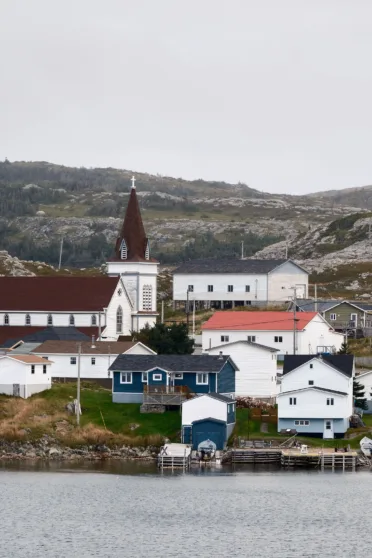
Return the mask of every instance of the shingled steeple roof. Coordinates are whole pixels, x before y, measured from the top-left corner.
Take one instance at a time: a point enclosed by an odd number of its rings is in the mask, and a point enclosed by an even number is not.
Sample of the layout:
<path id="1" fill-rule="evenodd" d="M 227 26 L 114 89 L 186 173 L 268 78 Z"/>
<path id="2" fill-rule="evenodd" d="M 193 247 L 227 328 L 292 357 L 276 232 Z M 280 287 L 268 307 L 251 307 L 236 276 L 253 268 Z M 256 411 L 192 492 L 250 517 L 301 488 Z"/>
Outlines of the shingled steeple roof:
<path id="1" fill-rule="evenodd" d="M 135 180 L 133 176 L 132 181 L 132 186 L 123 224 L 116 242 L 115 253 L 115 259 L 122 261 L 135 262 L 146 261 L 150 261 L 149 252 L 149 245 L 143 224 L 135 186 Z"/>

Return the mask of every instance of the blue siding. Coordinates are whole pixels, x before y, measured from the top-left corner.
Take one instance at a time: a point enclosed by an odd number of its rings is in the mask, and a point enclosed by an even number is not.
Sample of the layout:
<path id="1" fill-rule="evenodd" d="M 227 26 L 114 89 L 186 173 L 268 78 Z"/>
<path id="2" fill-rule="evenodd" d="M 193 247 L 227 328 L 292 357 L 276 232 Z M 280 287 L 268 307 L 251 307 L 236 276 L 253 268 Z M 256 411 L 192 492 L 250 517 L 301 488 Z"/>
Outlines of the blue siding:
<path id="1" fill-rule="evenodd" d="M 306 419 L 302 418 L 300 419 L 288 418 L 282 419 L 278 418 L 278 431 L 285 429 L 296 429 L 300 433 L 306 435 L 319 435 L 323 436 L 324 428 L 324 421 L 328 419 L 317 418 L 319 419 Z M 335 436 L 340 435 L 344 435 L 348 427 L 348 419 L 333 419 L 333 431 Z M 295 425 L 295 420 L 309 420 L 310 424 L 308 426 L 300 425 Z"/>
<path id="2" fill-rule="evenodd" d="M 218 393 L 235 393 L 235 370 L 230 362 L 226 362 L 222 369 L 218 375 Z"/>
<path id="3" fill-rule="evenodd" d="M 196 394 L 215 392 L 216 390 L 216 373 L 208 373 L 208 385 L 202 385 L 196 384 L 196 380 L 197 374 L 193 372 L 184 372 L 183 375 L 183 379 L 176 380 L 175 383 L 176 386 L 187 386 L 192 393 L 198 393 Z"/>
<path id="4" fill-rule="evenodd" d="M 227 424 L 235 423 L 236 419 L 236 403 L 234 402 L 227 404 Z"/>
<path id="5" fill-rule="evenodd" d="M 167 374 L 166 372 L 158 368 L 148 373 L 148 384 L 151 385 L 163 386 L 167 385 Z M 159 380 L 154 380 L 154 375 L 159 375 L 160 373 L 162 377 L 161 381 Z"/>
<path id="6" fill-rule="evenodd" d="M 113 377 L 113 392 L 118 392 L 118 393 L 122 392 L 127 393 L 143 393 L 142 373 L 136 372 L 132 373 L 132 384 L 124 384 L 120 383 L 121 372 L 114 372 Z"/>
<path id="7" fill-rule="evenodd" d="M 192 442 L 192 426 L 183 426 L 182 429 L 182 443 L 187 444 L 191 444 Z"/>
<path id="8" fill-rule="evenodd" d="M 226 423 L 219 421 L 215 421 L 212 419 L 207 419 L 205 420 L 197 421 L 192 424 L 192 437 L 193 449 L 197 449 L 199 443 L 208 439 L 212 440 L 216 445 L 218 450 L 222 450 L 225 448 L 227 440 L 227 430 Z"/>

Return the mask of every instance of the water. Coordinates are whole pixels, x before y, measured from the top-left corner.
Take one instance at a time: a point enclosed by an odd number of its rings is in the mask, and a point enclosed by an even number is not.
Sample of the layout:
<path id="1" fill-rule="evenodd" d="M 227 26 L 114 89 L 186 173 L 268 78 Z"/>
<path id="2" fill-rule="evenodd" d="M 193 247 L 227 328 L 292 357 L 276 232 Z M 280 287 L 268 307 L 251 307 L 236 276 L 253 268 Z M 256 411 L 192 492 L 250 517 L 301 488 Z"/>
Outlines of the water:
<path id="1" fill-rule="evenodd" d="M 0 558 L 70 558 L 163 557 L 186 558 L 203 557 L 298 558 L 357 557 L 371 554 L 371 524 L 372 476 L 370 472 L 348 473 L 293 472 L 272 470 L 260 471 L 250 469 L 209 471 L 201 470 L 186 474 L 159 474 L 153 465 L 123 464 L 116 463 L 64 469 L 57 465 L 37 464 L 33 470 L 26 470 L 26 464 L 0 465 Z"/>

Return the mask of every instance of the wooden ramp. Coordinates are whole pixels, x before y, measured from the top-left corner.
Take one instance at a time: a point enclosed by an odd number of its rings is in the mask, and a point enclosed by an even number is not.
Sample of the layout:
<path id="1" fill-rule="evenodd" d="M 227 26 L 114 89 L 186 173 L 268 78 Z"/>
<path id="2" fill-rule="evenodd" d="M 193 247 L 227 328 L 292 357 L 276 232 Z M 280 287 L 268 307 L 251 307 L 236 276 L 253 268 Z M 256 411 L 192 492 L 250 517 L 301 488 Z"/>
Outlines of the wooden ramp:
<path id="1" fill-rule="evenodd" d="M 293 449 L 283 449 L 282 451 L 281 464 L 283 468 L 318 468 L 321 470 L 329 469 L 333 470 L 338 469 L 355 471 L 357 465 L 358 455 L 356 451 L 342 452 L 335 452 L 331 450 L 321 450 L 311 449 L 306 453 Z"/>

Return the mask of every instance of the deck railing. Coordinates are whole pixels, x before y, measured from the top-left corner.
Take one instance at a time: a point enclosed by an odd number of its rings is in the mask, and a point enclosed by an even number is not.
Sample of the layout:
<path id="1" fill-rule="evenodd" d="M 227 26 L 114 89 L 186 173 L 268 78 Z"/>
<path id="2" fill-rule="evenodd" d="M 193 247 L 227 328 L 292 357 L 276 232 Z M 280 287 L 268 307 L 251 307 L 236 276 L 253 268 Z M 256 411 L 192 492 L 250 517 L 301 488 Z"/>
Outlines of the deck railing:
<path id="1" fill-rule="evenodd" d="M 190 389 L 186 386 L 168 386 L 160 385 L 162 386 L 153 385 L 149 385 L 145 384 L 144 387 L 144 393 L 153 394 L 167 394 L 172 395 L 174 394 L 187 395 L 190 393 Z"/>

